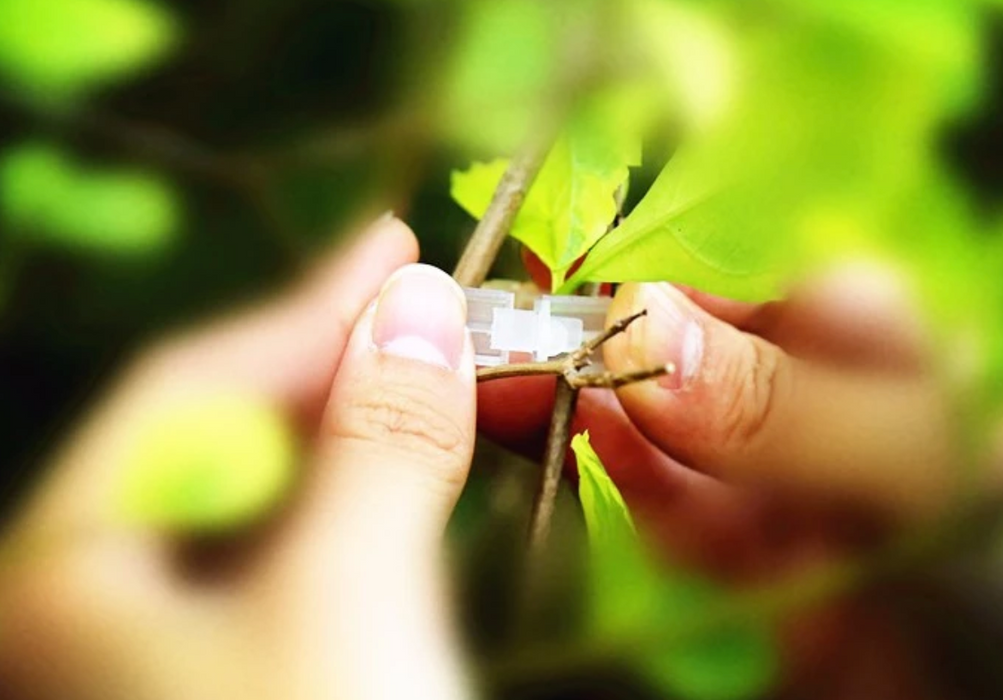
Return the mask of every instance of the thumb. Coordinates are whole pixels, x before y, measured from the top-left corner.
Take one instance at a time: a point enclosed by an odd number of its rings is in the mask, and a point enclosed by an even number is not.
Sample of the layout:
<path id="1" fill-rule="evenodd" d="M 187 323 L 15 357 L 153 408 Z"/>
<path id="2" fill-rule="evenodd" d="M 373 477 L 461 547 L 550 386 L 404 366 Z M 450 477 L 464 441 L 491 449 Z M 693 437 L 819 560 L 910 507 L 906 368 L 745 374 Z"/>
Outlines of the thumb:
<path id="1" fill-rule="evenodd" d="M 364 699 L 408 697 L 459 698 L 466 693 L 448 615 L 441 547 L 444 529 L 468 474 L 475 436 L 475 376 L 472 346 L 465 328 L 465 301 L 460 287 L 443 272 L 425 265 L 407 265 L 396 272 L 357 323 L 333 383 L 309 484 L 282 542 L 277 566 L 287 610 L 300 610 L 291 621 L 302 643 L 287 647 L 291 662 L 311 672 L 296 675 L 309 679 L 303 697 L 314 688 L 337 686 L 334 696 Z"/>
<path id="2" fill-rule="evenodd" d="M 436 545 L 466 479 L 475 439 L 475 375 L 472 347 L 465 328 L 466 308 L 462 290 L 449 276 L 434 267 L 415 264 L 402 268 L 386 282 L 375 304 L 363 316 L 354 331 L 332 389 L 319 446 L 319 468 L 331 482 L 328 486 L 318 485 L 318 497 L 326 499 L 328 487 L 342 499 L 349 492 L 351 502 L 364 505 L 382 531 L 409 539 L 422 538 Z"/>
<path id="3" fill-rule="evenodd" d="M 642 432 L 665 451 L 693 467 L 732 482 L 748 482 L 794 490 L 808 496 L 842 499 L 903 513 L 926 513 L 941 506 L 956 485 L 951 482 L 953 423 L 949 405 L 932 378 L 919 375 L 848 370 L 798 359 L 763 338 L 742 332 L 701 309 L 677 289 L 666 283 L 622 286 L 609 313 L 614 319 L 646 307 L 649 316 L 604 346 L 606 365 L 616 372 L 673 362 L 679 370 L 673 376 L 625 387 L 617 393 L 627 413 Z"/>

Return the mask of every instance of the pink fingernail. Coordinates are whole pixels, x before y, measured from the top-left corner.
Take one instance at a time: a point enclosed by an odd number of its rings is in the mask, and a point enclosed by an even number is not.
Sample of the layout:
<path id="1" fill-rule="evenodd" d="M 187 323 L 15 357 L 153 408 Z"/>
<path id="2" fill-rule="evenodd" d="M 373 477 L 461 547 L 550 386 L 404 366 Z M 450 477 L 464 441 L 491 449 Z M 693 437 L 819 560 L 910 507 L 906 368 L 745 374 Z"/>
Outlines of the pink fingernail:
<path id="1" fill-rule="evenodd" d="M 672 390 L 681 390 L 689 386 L 700 371 L 704 353 L 704 334 L 702 326 L 690 309 L 684 293 L 667 284 L 646 284 L 641 287 L 641 302 L 648 311 L 642 332 L 632 336 L 630 346 L 633 363 L 638 366 L 653 367 L 670 363 L 676 368 L 674 372 L 659 379 L 659 385 Z"/>
<path id="2" fill-rule="evenodd" d="M 466 313 L 464 296 L 456 282 L 442 271 L 427 265 L 413 264 L 402 268 L 393 274 L 384 286 L 377 302 L 372 332 L 373 342 L 381 352 L 455 370 L 459 368 L 464 349 Z"/>

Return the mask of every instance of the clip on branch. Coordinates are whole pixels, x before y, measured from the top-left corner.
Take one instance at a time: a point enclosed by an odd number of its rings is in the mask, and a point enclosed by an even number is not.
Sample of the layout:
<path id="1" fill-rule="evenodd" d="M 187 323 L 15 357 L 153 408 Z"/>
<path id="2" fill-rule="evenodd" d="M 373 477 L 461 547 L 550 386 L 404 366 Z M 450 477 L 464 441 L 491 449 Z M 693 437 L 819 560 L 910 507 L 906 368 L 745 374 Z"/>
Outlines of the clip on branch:
<path id="1" fill-rule="evenodd" d="M 669 364 L 633 372 L 615 373 L 606 371 L 598 372 L 582 371 L 593 365 L 593 355 L 606 342 L 625 331 L 635 321 L 646 315 L 646 311 L 642 311 L 617 322 L 596 336 L 583 342 L 575 349 L 550 359 L 534 362 L 503 364 L 478 369 L 477 382 L 520 376 L 554 375 L 562 377 L 573 389 L 590 388 L 614 388 L 672 373 L 675 369 L 674 364 Z"/>
<path id="2" fill-rule="evenodd" d="M 533 507 L 530 526 L 530 558 L 540 555 L 547 540 L 563 463 L 570 439 L 571 423 L 579 389 L 585 388 L 614 388 L 672 373 L 676 366 L 669 364 L 633 372 L 615 373 L 607 371 L 593 372 L 585 371 L 593 365 L 595 352 L 611 339 L 626 331 L 631 324 L 647 314 L 645 310 L 623 319 L 581 343 L 577 348 L 550 359 L 526 363 L 504 364 L 479 369 L 477 375 L 478 382 L 517 376 L 555 375 L 559 377 L 554 411 L 547 442 L 541 485 Z"/>

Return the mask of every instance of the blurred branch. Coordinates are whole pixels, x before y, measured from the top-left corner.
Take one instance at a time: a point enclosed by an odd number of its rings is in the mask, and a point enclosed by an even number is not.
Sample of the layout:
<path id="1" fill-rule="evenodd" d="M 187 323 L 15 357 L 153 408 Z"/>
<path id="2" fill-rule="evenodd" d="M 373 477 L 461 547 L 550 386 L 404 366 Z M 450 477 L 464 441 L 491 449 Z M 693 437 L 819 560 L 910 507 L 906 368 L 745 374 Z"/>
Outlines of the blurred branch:
<path id="1" fill-rule="evenodd" d="M 157 164 L 175 170 L 179 170 L 210 179 L 233 179 L 233 175 L 238 169 L 234 164 L 192 139 L 162 127 L 134 122 L 83 106 L 53 108 L 13 94 L 8 91 L 0 90 L 0 104 L 26 116 L 40 120 L 50 126 L 79 130 L 120 146 Z"/>
<path id="2" fill-rule="evenodd" d="M 299 238 L 275 199 L 268 172 L 251 160 L 221 154 L 189 137 L 162 126 L 138 122 L 83 106 L 54 109 L 0 90 L 0 104 L 30 117 L 39 119 L 51 126 L 83 132 L 122 149 L 130 156 L 173 171 L 178 171 L 226 186 L 241 195 L 259 214 L 282 256 L 294 267 L 301 267 L 305 252 Z"/>

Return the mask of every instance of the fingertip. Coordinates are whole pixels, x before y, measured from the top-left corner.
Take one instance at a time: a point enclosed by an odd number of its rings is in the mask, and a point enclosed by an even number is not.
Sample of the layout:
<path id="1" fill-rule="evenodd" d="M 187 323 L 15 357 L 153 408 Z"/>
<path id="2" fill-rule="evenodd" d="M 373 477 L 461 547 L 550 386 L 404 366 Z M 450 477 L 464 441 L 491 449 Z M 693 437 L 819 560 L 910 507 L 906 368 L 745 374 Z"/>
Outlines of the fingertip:
<path id="1" fill-rule="evenodd" d="M 389 211 L 378 219 L 370 228 L 371 235 L 386 239 L 384 245 L 392 246 L 401 256 L 409 261 L 417 261 L 419 257 L 419 245 L 416 235 L 409 225 Z"/>
<path id="2" fill-rule="evenodd" d="M 328 283 L 333 278 L 338 278 L 350 274 L 375 278 L 381 274 L 375 289 L 396 269 L 406 264 L 416 262 L 420 253 L 418 240 L 412 229 L 404 222 L 388 211 L 366 225 L 351 228 L 352 232 L 324 253 L 308 275 L 305 286 L 311 290 Z"/>
<path id="3" fill-rule="evenodd" d="M 659 386 L 679 392 L 690 387 L 698 377 L 704 364 L 705 338 L 705 327 L 712 319 L 698 308 L 682 291 L 667 283 L 626 285 L 617 294 L 607 316 L 607 325 L 643 311 L 647 314 L 604 345 L 605 364 L 614 372 L 642 371 L 663 366 L 671 366 L 675 370 L 657 380 Z"/>

